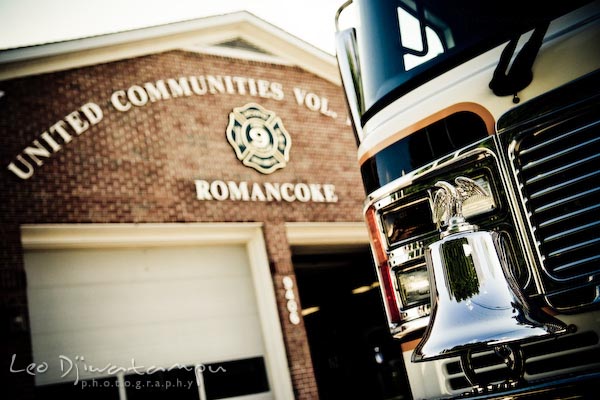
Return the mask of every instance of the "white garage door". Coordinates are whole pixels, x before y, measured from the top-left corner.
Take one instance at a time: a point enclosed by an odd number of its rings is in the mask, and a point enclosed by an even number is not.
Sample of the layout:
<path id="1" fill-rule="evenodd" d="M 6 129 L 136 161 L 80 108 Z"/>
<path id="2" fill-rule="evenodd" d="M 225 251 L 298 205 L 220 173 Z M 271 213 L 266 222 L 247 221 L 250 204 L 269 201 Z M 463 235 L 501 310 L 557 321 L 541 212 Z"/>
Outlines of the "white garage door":
<path id="1" fill-rule="evenodd" d="M 220 373 L 219 364 L 234 367 L 245 360 L 262 360 L 265 350 L 247 253 L 243 245 L 209 246 L 43 250 L 28 250 L 25 254 L 25 265 L 28 282 L 28 295 L 34 362 L 48 364 L 47 371 L 36 375 L 36 385 L 42 385 L 113 375 L 117 372 L 132 373 L 191 368 L 199 365 L 207 382 Z"/>

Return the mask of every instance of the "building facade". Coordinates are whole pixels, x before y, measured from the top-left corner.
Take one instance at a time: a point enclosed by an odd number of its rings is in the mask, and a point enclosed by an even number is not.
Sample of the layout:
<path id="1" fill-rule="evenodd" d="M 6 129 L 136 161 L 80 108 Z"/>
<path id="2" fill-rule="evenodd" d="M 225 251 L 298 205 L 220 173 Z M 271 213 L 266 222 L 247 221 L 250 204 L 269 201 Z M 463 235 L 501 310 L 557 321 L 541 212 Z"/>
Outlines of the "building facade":
<path id="1" fill-rule="evenodd" d="M 346 366 L 337 353 L 315 361 L 317 344 L 309 344 L 308 318 L 317 318 L 321 304 L 312 304 L 320 269 L 340 264 L 335 276 L 356 276 L 349 269 L 372 271 L 362 219 L 363 190 L 355 158 L 356 148 L 333 58 L 244 12 L 172 25 L 75 41 L 0 52 L 0 147 L 2 375 L 15 398 L 36 398 L 53 394 L 68 398 L 78 396 L 129 399 L 145 394 L 198 398 L 313 399 L 336 390 L 332 370 Z M 361 288 L 377 279 L 366 278 L 348 283 Z M 199 389 L 185 390 L 192 381 Z M 323 331 L 315 324 L 315 338 Z"/>

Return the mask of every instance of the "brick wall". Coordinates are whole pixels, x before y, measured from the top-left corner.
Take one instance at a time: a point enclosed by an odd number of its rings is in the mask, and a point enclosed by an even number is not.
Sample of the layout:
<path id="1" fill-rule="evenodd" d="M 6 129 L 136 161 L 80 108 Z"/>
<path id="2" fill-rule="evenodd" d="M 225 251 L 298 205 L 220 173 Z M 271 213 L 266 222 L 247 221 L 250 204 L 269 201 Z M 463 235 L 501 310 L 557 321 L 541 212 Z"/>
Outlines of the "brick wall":
<path id="1" fill-rule="evenodd" d="M 317 398 L 317 393 L 303 324 L 291 325 L 287 318 L 281 277 L 294 274 L 283 223 L 300 221 L 335 222 L 363 221 L 361 214 L 364 195 L 356 161 L 356 147 L 350 127 L 346 123 L 346 107 L 341 88 L 297 67 L 239 60 L 182 51 L 172 51 L 133 59 L 0 82 L 0 88 L 5 94 L 0 100 L 0 308 L 2 312 L 2 373 L 21 395 L 30 389 L 33 380 L 6 376 L 11 353 L 30 354 L 25 285 L 19 225 L 29 223 L 256 222 L 265 222 L 265 238 L 275 285 L 294 388 L 298 399 Z M 274 112 L 281 118 L 292 139 L 290 161 L 286 167 L 266 176 L 241 164 L 225 136 L 229 112 L 252 101 Z M 231 93 L 195 94 L 160 100 L 124 111 L 117 110 L 110 100 L 113 93 L 149 82 L 207 75 L 251 78 L 280 84 L 283 99 L 269 98 L 228 88 Z M 211 201 L 198 201 L 194 183 L 196 179 L 247 182 L 327 183 L 335 185 L 338 201 L 334 203 Z M 65 124 L 70 140 L 65 140 L 55 126 L 87 103 L 95 103 L 102 111 L 102 119 L 79 134 Z M 40 165 L 24 154 L 34 172 L 30 179 L 21 179 L 7 168 L 11 162 L 26 170 L 17 157 L 28 147 L 39 145 L 51 155 L 37 155 Z M 328 109 L 338 114 L 336 119 L 297 103 L 293 88 L 328 99 Z M 44 139 L 43 132 L 48 132 L 54 143 Z"/>

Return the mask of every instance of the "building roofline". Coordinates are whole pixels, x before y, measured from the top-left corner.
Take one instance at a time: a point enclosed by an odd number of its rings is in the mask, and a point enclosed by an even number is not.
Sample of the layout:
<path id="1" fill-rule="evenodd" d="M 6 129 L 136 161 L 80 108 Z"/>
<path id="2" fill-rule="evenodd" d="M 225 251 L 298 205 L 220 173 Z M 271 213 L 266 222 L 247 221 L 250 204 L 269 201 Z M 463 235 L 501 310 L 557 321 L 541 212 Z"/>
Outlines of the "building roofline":
<path id="1" fill-rule="evenodd" d="M 246 11 L 230 13 L 155 26 L 64 41 L 10 49 L 0 50 L 0 80 L 56 71 L 113 61 L 177 49 L 189 50 L 192 46 L 202 53 L 202 48 L 209 48 L 224 41 L 241 38 L 261 48 L 287 64 L 296 65 L 330 82 L 340 85 L 339 74 L 334 56 L 294 36 Z M 257 61 L 264 61 L 264 58 L 258 57 Z"/>

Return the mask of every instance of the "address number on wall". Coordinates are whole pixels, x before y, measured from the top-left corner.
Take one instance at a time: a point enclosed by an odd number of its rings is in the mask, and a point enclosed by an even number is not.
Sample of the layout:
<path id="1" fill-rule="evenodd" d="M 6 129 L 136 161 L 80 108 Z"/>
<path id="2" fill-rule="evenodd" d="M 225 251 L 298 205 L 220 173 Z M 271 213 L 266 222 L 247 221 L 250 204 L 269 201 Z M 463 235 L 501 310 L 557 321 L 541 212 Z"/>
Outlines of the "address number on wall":
<path id="1" fill-rule="evenodd" d="M 300 323 L 300 318 L 298 310 L 298 305 L 296 301 L 293 289 L 294 283 L 291 277 L 287 276 L 282 279 L 285 291 L 285 297 L 287 301 L 287 309 L 289 313 L 289 319 L 292 324 L 297 325 Z"/>

